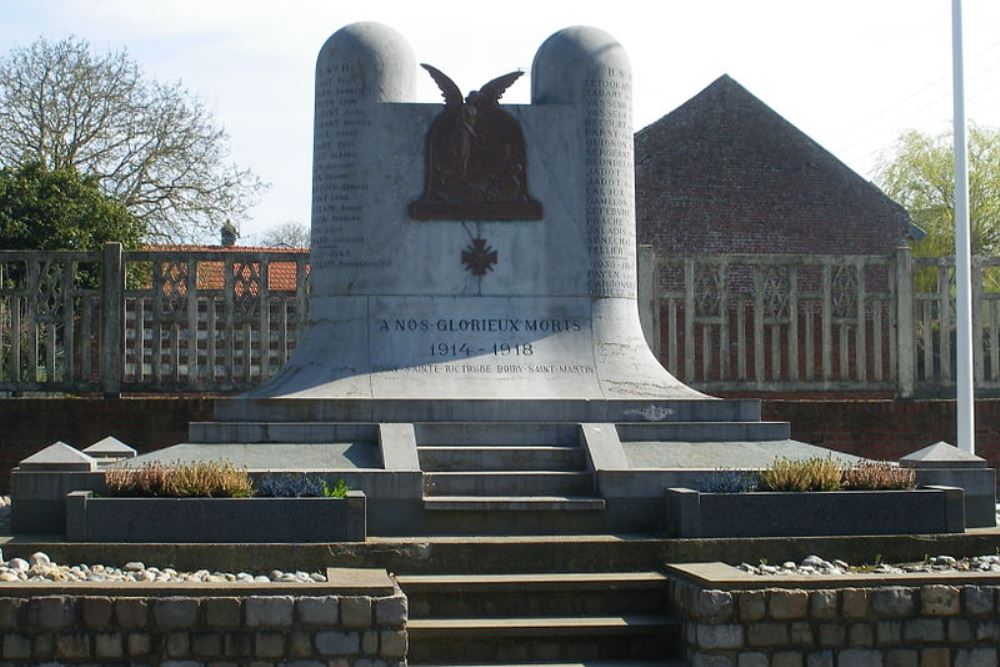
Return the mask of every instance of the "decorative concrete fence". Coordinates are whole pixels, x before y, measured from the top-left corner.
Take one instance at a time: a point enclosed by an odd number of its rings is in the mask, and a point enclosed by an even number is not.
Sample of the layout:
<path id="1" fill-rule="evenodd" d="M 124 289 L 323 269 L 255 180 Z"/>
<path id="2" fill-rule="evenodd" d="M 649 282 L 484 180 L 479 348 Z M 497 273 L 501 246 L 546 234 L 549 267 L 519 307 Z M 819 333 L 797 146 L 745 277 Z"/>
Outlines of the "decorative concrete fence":
<path id="1" fill-rule="evenodd" d="M 241 391 L 261 383 L 279 370 L 295 347 L 307 319 L 309 254 L 306 250 L 220 248 L 214 251 L 168 250 L 123 251 L 116 243 L 94 252 L 0 251 L 0 391 L 101 392 L 112 396 L 124 392 Z M 685 382 L 705 391 L 822 391 L 879 392 L 906 397 L 948 395 L 955 382 L 954 261 L 949 258 L 912 258 L 905 247 L 892 256 L 760 255 L 658 257 L 645 246 L 639 252 L 640 314 L 650 342 L 667 368 Z M 980 393 L 1000 390 L 1000 258 L 973 258 L 975 383 Z"/>
<path id="2" fill-rule="evenodd" d="M 661 257 L 654 273 L 660 280 L 646 282 L 659 288 L 659 337 L 654 342 L 666 367 L 687 383 L 706 391 L 848 391 L 885 392 L 903 396 L 953 394 L 955 381 L 954 258 L 912 258 L 908 248 L 901 248 L 894 256 L 748 255 Z M 1000 257 L 973 258 L 973 331 L 977 390 L 1000 390 Z"/>

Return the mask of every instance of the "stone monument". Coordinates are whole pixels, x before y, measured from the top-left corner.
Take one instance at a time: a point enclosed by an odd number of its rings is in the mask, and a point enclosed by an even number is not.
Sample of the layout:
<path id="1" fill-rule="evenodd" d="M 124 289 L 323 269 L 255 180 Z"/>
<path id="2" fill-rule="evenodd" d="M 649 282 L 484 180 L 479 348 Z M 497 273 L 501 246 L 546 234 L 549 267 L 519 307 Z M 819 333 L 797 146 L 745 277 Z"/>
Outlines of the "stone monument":
<path id="1" fill-rule="evenodd" d="M 825 455 L 827 451 L 788 440 L 788 424 L 761 423 L 759 401 L 712 399 L 682 384 L 662 367 L 649 349 L 640 325 L 637 303 L 630 67 L 622 47 L 603 31 L 578 26 L 555 33 L 539 48 L 530 73 L 531 105 L 500 104 L 506 90 L 529 82 L 520 72 L 503 73 L 465 95 L 443 70 L 426 63 L 421 71 L 405 39 L 387 26 L 360 22 L 337 31 L 322 48 L 317 61 L 310 308 L 307 329 L 291 360 L 273 380 L 244 396 L 216 401 L 215 421 L 190 424 L 189 442 L 133 459 L 130 463 L 227 458 L 261 474 L 269 470 L 304 470 L 332 481 L 341 479 L 366 494 L 369 531 L 379 534 L 574 532 L 663 528 L 664 490 L 722 465 L 765 466 L 775 456 Z M 443 103 L 414 103 L 416 76 L 431 76 L 442 92 Z"/>
<path id="2" fill-rule="evenodd" d="M 378 23 L 359 23 L 338 31 L 321 48 L 316 71 L 310 319 L 307 332 L 289 363 L 273 381 L 251 393 L 254 398 L 325 399 L 706 399 L 671 376 L 650 353 L 640 327 L 637 307 L 630 66 L 622 47 L 603 31 L 580 27 L 561 30 L 541 45 L 531 69 L 531 105 L 500 105 L 497 101 L 507 87 L 526 84 L 518 71 L 495 79 L 463 99 L 458 87 L 439 69 L 424 65 L 441 87 L 445 104 L 413 102 L 418 65 L 409 46 L 400 34 Z"/>

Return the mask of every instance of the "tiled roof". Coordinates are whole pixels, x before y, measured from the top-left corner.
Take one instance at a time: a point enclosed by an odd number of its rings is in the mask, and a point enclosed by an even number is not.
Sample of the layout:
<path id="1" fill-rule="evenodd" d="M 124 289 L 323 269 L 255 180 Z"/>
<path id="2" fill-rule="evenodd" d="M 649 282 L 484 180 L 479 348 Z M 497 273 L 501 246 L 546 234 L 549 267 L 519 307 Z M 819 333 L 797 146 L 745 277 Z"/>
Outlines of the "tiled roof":
<path id="1" fill-rule="evenodd" d="M 170 252 L 219 252 L 236 254 L 265 253 L 272 256 L 268 264 L 268 290 L 273 291 L 296 291 L 297 268 L 294 255 L 305 255 L 308 259 L 309 249 L 300 248 L 233 246 L 213 246 L 166 244 L 144 246 L 142 250 Z M 198 262 L 197 273 L 197 286 L 199 290 L 223 289 L 225 284 L 224 262 L 208 260 Z M 259 262 L 240 262 L 234 262 L 232 268 L 236 278 L 234 290 L 237 294 L 241 293 L 244 285 L 248 285 L 251 293 L 256 294 L 256 284 L 260 269 Z M 273 255 L 290 255 L 288 261 L 275 260 Z"/>
<path id="2" fill-rule="evenodd" d="M 889 254 L 906 237 L 912 224 L 905 210 L 725 74 L 677 109 L 635 134 L 637 224 L 640 242 L 655 245 L 659 254 L 708 253 L 742 253 Z"/>

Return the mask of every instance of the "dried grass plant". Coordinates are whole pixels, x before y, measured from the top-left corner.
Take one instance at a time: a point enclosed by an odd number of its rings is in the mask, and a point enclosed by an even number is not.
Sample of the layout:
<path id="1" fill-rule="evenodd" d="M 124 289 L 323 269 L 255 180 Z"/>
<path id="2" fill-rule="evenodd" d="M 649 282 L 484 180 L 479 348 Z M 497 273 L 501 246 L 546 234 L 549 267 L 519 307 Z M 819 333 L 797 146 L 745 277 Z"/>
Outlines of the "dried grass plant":
<path id="1" fill-rule="evenodd" d="M 821 491 L 834 491 L 841 488 L 843 470 L 840 464 L 831 458 L 815 458 L 796 460 L 777 458 L 769 468 L 759 474 L 761 490 L 769 491 L 790 492 Z"/>
<path id="2" fill-rule="evenodd" d="M 161 463 L 148 463 L 138 468 L 114 467 L 107 470 L 105 476 L 108 495 L 116 497 L 250 497 L 253 493 L 251 481 L 245 468 L 238 468 L 226 461 L 208 461 L 188 464 L 175 464 L 168 466 Z"/>
<path id="3" fill-rule="evenodd" d="M 916 487 L 916 476 L 914 470 L 897 466 L 885 461 L 863 461 L 843 470 L 843 485 L 845 489 L 860 490 L 909 490 Z"/>

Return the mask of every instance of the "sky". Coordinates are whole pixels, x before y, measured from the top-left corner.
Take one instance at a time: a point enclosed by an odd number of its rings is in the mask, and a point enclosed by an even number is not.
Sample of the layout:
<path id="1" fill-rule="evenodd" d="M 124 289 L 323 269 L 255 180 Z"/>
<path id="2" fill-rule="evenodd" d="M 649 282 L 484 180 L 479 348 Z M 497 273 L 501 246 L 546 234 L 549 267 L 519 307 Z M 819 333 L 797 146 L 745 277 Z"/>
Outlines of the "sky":
<path id="1" fill-rule="evenodd" d="M 904 131 L 947 132 L 953 118 L 951 0 L 619 0 L 559 2 L 516 0 L 488 3 L 382 0 L 0 0 L 0 55 L 42 37 L 54 41 L 73 34 L 86 40 L 99 52 L 126 50 L 150 78 L 181 84 L 203 100 L 229 135 L 232 161 L 255 172 L 271 186 L 241 228 L 243 243 L 252 242 L 268 229 L 289 220 L 309 224 L 310 209 L 314 57 L 328 36 L 347 23 L 370 20 L 388 24 L 406 36 L 419 62 L 429 62 L 448 73 L 463 90 L 473 88 L 498 75 L 519 68 L 529 71 L 535 51 L 550 34 L 570 25 L 589 25 L 605 29 L 623 45 L 632 63 L 634 128 L 641 129 L 690 99 L 722 74 L 727 74 L 867 179 Z M 966 109 L 971 122 L 1000 128 L 1000 0 L 964 0 Z M 437 102 L 441 98 L 432 80 L 420 72 L 417 102 Z M 505 95 L 504 102 L 528 103 L 530 84 L 522 79 Z"/>

